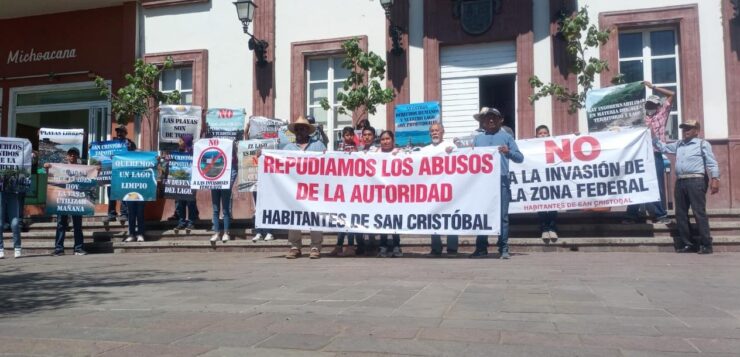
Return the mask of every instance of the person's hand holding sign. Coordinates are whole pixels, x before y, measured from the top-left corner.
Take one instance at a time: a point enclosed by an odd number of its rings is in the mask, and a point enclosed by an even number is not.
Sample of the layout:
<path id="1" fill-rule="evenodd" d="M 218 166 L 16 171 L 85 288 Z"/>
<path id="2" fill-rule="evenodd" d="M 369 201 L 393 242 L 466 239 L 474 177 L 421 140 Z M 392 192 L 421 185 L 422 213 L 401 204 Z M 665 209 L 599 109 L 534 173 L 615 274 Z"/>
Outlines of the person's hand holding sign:
<path id="1" fill-rule="evenodd" d="M 503 155 L 508 155 L 510 151 L 508 146 L 506 145 L 502 145 L 498 147 L 498 151 Z"/>

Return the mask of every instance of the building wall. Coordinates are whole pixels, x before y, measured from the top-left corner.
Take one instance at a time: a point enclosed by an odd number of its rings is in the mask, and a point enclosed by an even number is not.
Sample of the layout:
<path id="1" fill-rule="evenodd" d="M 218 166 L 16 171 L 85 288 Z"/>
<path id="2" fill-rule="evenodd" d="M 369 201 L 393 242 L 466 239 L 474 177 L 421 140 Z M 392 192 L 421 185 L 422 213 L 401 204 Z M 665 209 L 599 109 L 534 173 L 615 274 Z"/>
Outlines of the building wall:
<path id="1" fill-rule="evenodd" d="M 310 1 L 300 0 L 281 0 L 276 2 L 276 14 L 275 33 L 276 37 L 275 54 L 275 117 L 285 120 L 295 120 L 291 116 L 291 67 L 297 64 L 291 63 L 291 44 L 297 42 L 321 40 L 357 36 L 368 36 L 368 50 L 384 57 L 386 52 L 385 14 L 377 1 L 335 0 Z M 370 116 L 371 125 L 378 128 L 385 128 L 386 109 L 381 106 L 375 115 Z"/>
<path id="2" fill-rule="evenodd" d="M 235 7 L 230 1 L 214 0 L 206 3 L 189 4 L 163 7 L 147 8 L 143 10 L 143 30 L 141 35 L 143 39 L 142 53 L 147 54 L 204 49 L 208 51 L 208 95 L 207 102 L 209 107 L 245 108 L 247 115 L 252 115 L 252 82 L 253 76 L 252 53 L 247 46 L 249 37 L 243 32 L 241 23 L 238 19 Z"/>
<path id="3" fill-rule="evenodd" d="M 578 6 L 589 5 L 589 12 L 592 22 L 598 22 L 599 14 L 606 12 L 639 10 L 643 9 L 697 4 L 699 16 L 700 45 L 701 67 L 701 75 L 703 91 L 703 115 L 705 123 L 712 125 L 705 125 L 704 132 L 705 137 L 709 139 L 719 139 L 728 137 L 727 113 L 727 101 L 726 82 L 724 73 L 725 63 L 724 54 L 721 0 L 649 0 L 594 1 L 578 0 Z M 579 121 L 581 132 L 587 129 L 585 114 L 581 113 Z M 588 54 L 596 57 L 600 55 L 596 52 L 592 52 Z M 597 78 L 597 86 L 601 85 Z"/>

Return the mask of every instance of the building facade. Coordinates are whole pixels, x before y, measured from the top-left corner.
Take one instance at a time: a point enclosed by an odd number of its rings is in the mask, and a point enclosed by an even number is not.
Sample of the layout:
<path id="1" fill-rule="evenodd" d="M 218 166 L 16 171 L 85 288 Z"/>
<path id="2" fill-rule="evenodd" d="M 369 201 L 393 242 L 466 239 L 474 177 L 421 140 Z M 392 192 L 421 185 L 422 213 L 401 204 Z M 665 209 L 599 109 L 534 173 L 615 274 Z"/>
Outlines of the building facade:
<path id="1" fill-rule="evenodd" d="M 648 80 L 676 91 L 677 96 L 668 127 L 669 137 L 678 138 L 677 124 L 684 119 L 698 119 L 704 123 L 702 135 L 712 143 L 723 173 L 721 193 L 708 200 L 711 208 L 740 208 L 740 169 L 740 24 L 736 0 L 587 1 L 583 0 L 395 0 L 387 16 L 378 0 L 254 0 L 258 7 L 248 30 L 258 39 L 268 43 L 262 64 L 248 46 L 249 36 L 244 33 L 231 0 L 152 0 L 113 5 L 134 14 L 134 28 L 119 29 L 137 43 L 129 50 L 151 63 L 160 63 L 170 55 L 177 66 L 166 72 L 160 82 L 161 90 L 182 90 L 184 103 L 216 108 L 244 108 L 248 114 L 292 120 L 301 115 L 312 114 L 333 134 L 361 118 L 323 110 L 317 103 L 324 97 L 333 105 L 347 73 L 340 65 L 343 58 L 341 44 L 348 38 L 358 38 L 361 46 L 387 59 L 386 85 L 396 93 L 394 101 L 369 117 L 374 128 L 393 128 L 395 105 L 438 100 L 448 136 L 466 135 L 478 126 L 471 116 L 483 105 L 500 108 L 518 138 L 534 137 L 534 128 L 542 123 L 551 127 L 553 134 L 587 132 L 585 113 L 569 114 L 567 104 L 546 98 L 531 105 L 529 78 L 535 76 L 576 89 L 577 81 L 567 70 L 569 63 L 563 40 L 557 35 L 559 15 L 587 6 L 592 23 L 612 31 L 608 43 L 589 55 L 609 60 L 610 70 L 597 79 L 596 86 L 607 85 L 614 74 L 623 73 L 627 81 Z M 66 58 L 33 63 L 34 71 L 5 73 L 16 50 L 30 50 L 21 38 L 9 47 L 3 37 L 0 48 L 8 58 L 0 64 L 0 86 L 3 110 L 2 131 L 12 135 L 17 131 L 17 104 L 11 101 L 17 88 L 32 84 L 4 78 L 55 71 Z M 14 28 L 29 18 L 16 17 L 0 21 L 0 29 Z M 66 50 L 76 47 L 34 45 L 34 51 Z M 142 138 L 151 135 L 147 128 L 136 128 Z M 398 41 L 394 51 L 393 29 L 398 29 Z M 73 11 L 44 16 L 69 17 Z M 16 68 L 32 65 L 12 63 Z M 114 87 L 118 77 L 110 75 Z"/>

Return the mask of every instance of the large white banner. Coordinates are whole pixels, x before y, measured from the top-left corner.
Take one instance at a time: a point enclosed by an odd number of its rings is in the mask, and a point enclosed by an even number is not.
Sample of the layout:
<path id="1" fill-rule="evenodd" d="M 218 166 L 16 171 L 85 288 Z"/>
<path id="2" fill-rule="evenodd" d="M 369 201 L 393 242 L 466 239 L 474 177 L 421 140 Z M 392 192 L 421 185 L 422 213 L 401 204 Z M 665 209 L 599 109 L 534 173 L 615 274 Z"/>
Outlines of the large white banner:
<path id="1" fill-rule="evenodd" d="M 660 197 L 650 134 L 646 129 L 623 129 L 619 131 L 610 131 L 579 135 L 570 135 L 522 140 L 517 141 L 520 150 L 524 155 L 524 161 L 520 164 L 510 162 L 510 170 L 512 201 L 509 209 L 510 213 L 532 212 L 619 206 L 659 201 Z"/>
<path id="2" fill-rule="evenodd" d="M 207 139 L 199 139 L 194 145 L 193 160 L 191 176 L 191 189 L 230 189 L 232 183 L 231 182 L 232 158 L 234 146 L 233 140 L 216 138 L 211 138 Z"/>
<path id="3" fill-rule="evenodd" d="M 258 174 L 260 198 L 257 202 L 256 225 L 261 228 L 273 228 L 365 233 L 434 234 L 498 234 L 500 230 L 500 176 L 499 155 L 496 148 L 464 149 L 450 154 L 443 153 L 435 156 L 417 154 L 353 153 L 336 152 L 318 153 L 294 151 L 264 150 L 259 159 Z"/>

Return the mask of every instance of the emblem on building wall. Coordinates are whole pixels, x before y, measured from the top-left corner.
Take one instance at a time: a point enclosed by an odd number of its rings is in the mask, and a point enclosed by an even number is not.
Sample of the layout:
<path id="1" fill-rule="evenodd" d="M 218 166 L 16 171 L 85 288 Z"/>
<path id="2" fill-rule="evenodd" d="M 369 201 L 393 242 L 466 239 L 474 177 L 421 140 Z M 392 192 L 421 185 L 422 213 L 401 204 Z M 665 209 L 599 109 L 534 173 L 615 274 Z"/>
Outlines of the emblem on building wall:
<path id="1" fill-rule="evenodd" d="M 460 23 L 463 31 L 471 35 L 479 35 L 484 33 L 492 26 L 494 18 L 494 14 L 498 12 L 501 6 L 501 0 L 455 0 L 453 11 L 455 17 L 460 19 Z"/>

